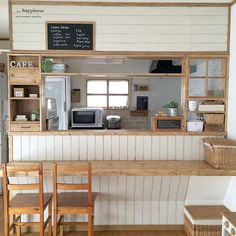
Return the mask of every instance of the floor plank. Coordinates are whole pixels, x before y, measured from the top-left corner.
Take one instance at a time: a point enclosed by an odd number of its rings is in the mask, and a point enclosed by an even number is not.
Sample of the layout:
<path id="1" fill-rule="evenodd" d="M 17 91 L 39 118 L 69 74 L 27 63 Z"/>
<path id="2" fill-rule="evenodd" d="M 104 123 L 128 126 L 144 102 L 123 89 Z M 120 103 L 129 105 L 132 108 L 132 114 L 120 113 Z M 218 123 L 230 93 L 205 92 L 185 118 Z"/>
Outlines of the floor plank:
<path id="1" fill-rule="evenodd" d="M 137 232 L 133 231 L 108 231 L 104 232 L 102 231 L 100 232 L 95 232 L 95 236 L 186 236 L 186 234 L 182 231 L 141 231 Z M 2 196 L 0 196 L 0 235 L 2 236 L 3 234 L 3 205 Z M 64 236 L 86 236 L 88 235 L 84 232 L 66 232 L 65 231 Z M 38 236 L 38 233 L 24 233 L 26 234 L 22 234 L 22 236 Z M 46 236 L 48 234 L 44 235 Z"/>

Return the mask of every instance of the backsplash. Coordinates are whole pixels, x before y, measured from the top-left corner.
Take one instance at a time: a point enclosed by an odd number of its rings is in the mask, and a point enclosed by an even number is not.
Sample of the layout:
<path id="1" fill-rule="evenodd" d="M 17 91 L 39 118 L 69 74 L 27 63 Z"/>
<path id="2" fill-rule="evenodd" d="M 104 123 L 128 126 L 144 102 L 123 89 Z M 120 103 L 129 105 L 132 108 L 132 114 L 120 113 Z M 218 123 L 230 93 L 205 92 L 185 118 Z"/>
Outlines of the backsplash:
<path id="1" fill-rule="evenodd" d="M 150 129 L 150 120 L 148 116 L 130 116 L 129 111 L 130 110 L 104 110 L 104 122 L 106 125 L 106 116 L 111 115 L 119 115 L 121 118 L 121 129 Z"/>

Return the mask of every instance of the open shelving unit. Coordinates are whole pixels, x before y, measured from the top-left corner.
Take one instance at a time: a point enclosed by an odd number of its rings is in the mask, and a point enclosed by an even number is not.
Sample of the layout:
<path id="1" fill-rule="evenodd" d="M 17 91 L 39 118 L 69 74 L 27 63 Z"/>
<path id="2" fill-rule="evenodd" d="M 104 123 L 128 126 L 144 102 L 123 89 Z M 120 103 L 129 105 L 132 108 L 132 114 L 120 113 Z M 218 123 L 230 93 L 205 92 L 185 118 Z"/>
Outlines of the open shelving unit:
<path id="1" fill-rule="evenodd" d="M 190 55 L 186 54 L 172 55 L 153 55 L 149 56 L 139 55 L 125 55 L 120 59 L 120 54 L 107 57 L 104 55 L 98 58 L 91 55 L 84 57 L 67 55 L 41 54 L 9 54 L 9 108 L 10 132 L 18 132 L 20 129 L 15 127 L 20 124 L 15 121 L 16 114 L 25 114 L 28 119 L 27 124 L 34 125 L 30 119 L 30 114 L 34 111 L 40 111 L 40 117 L 43 117 L 43 96 L 42 91 L 44 78 L 47 76 L 57 77 L 55 76 L 69 76 L 77 78 L 128 78 L 130 81 L 130 116 L 148 116 L 150 111 L 135 110 L 133 102 L 137 96 L 149 96 L 150 88 L 147 82 L 148 88 L 146 91 L 142 90 L 132 91 L 132 85 L 139 81 L 137 84 L 142 85 L 141 79 L 156 79 L 160 78 L 169 79 L 174 79 L 181 78 L 181 112 L 183 127 L 181 132 L 192 134 L 197 132 L 187 131 L 187 120 L 200 115 L 207 116 L 211 115 L 220 116 L 224 115 L 224 121 L 220 129 L 203 130 L 199 135 L 208 133 L 225 134 L 227 107 L 227 55 Z M 96 68 L 90 71 L 91 66 L 85 67 L 85 70 L 70 70 L 63 73 L 52 72 L 50 73 L 41 73 L 41 58 L 53 58 L 58 59 L 63 62 L 69 58 L 78 59 L 82 62 L 88 60 L 88 62 L 95 61 Z M 149 73 L 148 68 L 153 60 L 173 60 L 173 64 L 182 66 L 180 73 Z M 188 107 L 188 102 L 193 100 L 199 103 L 208 102 L 222 102 L 225 107 L 225 111 L 190 111 Z M 145 60 L 146 69 L 142 67 L 135 70 L 127 65 L 134 64 L 140 60 Z M 11 61 L 15 61 L 21 63 L 30 61 L 31 66 L 25 67 L 11 67 Z M 13 92 L 14 88 L 23 88 L 26 92 L 23 97 L 15 97 Z M 37 128 L 33 127 L 31 131 L 44 131 L 42 119 L 35 124 Z M 126 65 L 110 63 L 119 60 L 123 60 Z M 29 97 L 29 93 L 37 93 L 38 97 Z M 102 71 L 96 69 L 105 64 L 105 69 Z M 21 125 L 22 131 L 31 132 L 30 128 L 25 129 Z M 115 70 L 110 69 L 111 65 L 115 66 Z M 109 58 L 109 63 L 103 64 L 108 58 Z M 200 85 L 200 89 L 194 89 Z"/>
<path id="2" fill-rule="evenodd" d="M 25 131 L 34 132 L 41 131 L 41 124 L 40 120 L 31 120 L 31 114 L 34 112 L 38 112 L 40 118 L 42 112 L 41 93 L 41 64 L 40 55 L 28 54 L 30 55 L 20 54 L 10 54 L 8 58 L 9 70 L 9 82 L 8 86 L 9 106 L 9 132 L 20 132 Z M 17 115 L 22 115 L 26 116 L 27 120 L 16 120 Z M 15 90 L 19 89 L 23 92 L 17 95 Z M 37 94 L 37 97 L 30 97 L 30 94 Z"/>
<path id="3" fill-rule="evenodd" d="M 186 94 L 185 115 L 187 121 L 195 120 L 200 114 L 204 119 L 204 131 L 220 132 L 223 131 L 225 132 L 226 126 L 227 104 L 227 57 L 217 56 L 210 56 L 206 57 L 196 56 L 189 56 L 187 62 L 188 66 L 187 69 Z M 202 111 L 198 108 L 200 104 L 209 105 L 215 105 L 220 104 L 224 106 L 224 110 L 212 109 Z M 195 111 L 189 110 L 189 101 L 195 101 L 198 103 L 198 107 Z M 214 114 L 214 119 L 209 119 L 210 115 L 212 118 Z"/>

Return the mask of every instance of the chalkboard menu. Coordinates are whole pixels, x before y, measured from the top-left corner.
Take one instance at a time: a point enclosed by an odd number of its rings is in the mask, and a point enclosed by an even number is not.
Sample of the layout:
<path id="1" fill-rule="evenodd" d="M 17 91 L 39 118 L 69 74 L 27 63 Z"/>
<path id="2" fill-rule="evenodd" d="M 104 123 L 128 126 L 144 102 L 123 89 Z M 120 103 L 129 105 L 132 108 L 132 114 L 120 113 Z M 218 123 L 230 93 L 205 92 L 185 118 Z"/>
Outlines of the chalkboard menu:
<path id="1" fill-rule="evenodd" d="M 94 23 L 85 23 L 79 22 L 81 23 L 47 23 L 47 48 L 50 50 L 94 50 L 94 30 L 95 26 Z"/>
<path id="2" fill-rule="evenodd" d="M 162 128 L 165 129 L 177 129 L 181 128 L 181 120 L 158 120 L 157 123 L 157 128 L 162 129 Z"/>

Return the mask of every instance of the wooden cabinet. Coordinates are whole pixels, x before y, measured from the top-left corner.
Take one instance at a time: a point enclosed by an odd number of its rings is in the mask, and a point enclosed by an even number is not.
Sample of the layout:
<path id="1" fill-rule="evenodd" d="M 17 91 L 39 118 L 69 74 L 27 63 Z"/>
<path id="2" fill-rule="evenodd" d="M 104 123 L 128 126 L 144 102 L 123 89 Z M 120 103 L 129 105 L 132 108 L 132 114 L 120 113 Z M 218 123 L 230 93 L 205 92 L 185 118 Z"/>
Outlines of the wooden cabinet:
<path id="1" fill-rule="evenodd" d="M 204 121 L 204 131 L 225 132 L 225 119 L 227 108 L 227 99 L 226 95 L 227 81 L 227 57 L 208 56 L 210 57 L 188 57 L 188 70 L 186 88 L 186 117 L 187 121 L 200 120 Z M 196 109 L 191 108 L 190 103 L 195 102 L 197 103 Z"/>
<path id="2" fill-rule="evenodd" d="M 8 58 L 9 68 L 9 82 L 8 86 L 9 100 L 9 131 L 13 132 L 24 131 L 41 131 L 41 124 L 40 120 L 42 107 L 41 100 L 41 70 L 40 55 L 30 55 L 14 54 L 10 54 Z"/>

